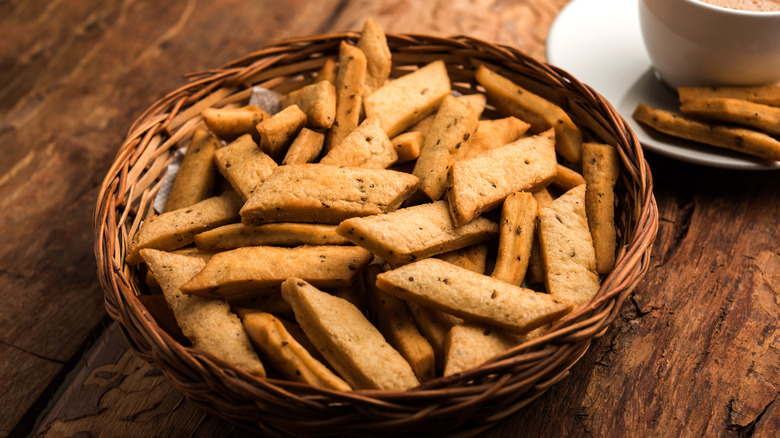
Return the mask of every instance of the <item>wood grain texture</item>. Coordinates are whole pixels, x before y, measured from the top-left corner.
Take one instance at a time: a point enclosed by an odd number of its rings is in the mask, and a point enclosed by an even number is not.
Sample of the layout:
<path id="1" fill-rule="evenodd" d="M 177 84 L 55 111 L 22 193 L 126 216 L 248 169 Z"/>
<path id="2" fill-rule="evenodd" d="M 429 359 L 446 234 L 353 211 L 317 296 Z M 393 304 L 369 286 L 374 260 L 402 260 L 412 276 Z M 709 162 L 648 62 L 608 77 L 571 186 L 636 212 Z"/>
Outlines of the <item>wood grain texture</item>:
<path id="1" fill-rule="evenodd" d="M 467 34 L 516 47 L 542 60 L 548 27 L 566 0 L 346 1 L 208 1 L 87 0 L 9 0 L 0 3 L 0 228 L 6 238 L 0 246 L 0 329 L 0 436 L 82 436 L 249 436 L 187 400 L 166 381 L 163 375 L 130 353 L 115 324 L 106 322 L 92 251 L 92 212 L 99 184 L 129 126 L 141 112 L 163 94 L 184 83 L 182 74 L 218 66 L 276 39 L 324 32 L 360 29 L 365 18 L 372 15 L 387 31 L 444 35 Z M 780 428 L 780 330 L 777 326 L 780 286 L 780 174 L 776 172 L 741 172 L 710 169 L 650 156 L 661 220 L 650 273 L 623 308 L 619 319 L 562 381 L 529 406 L 484 433 L 483 437 L 528 436 L 775 436 Z"/>
<path id="2" fill-rule="evenodd" d="M 634 436 L 776 436 L 780 422 L 777 405 L 780 388 L 780 330 L 776 322 L 780 313 L 780 234 L 776 219 L 780 213 L 780 194 L 777 190 L 780 173 L 750 173 L 704 168 L 650 155 L 661 221 L 650 272 L 622 310 L 620 320 L 598 341 L 572 370 L 572 374 L 520 414 L 492 429 L 497 434 L 516 428 L 538 431 L 541 436 L 610 436 L 616 433 Z"/>
<path id="3" fill-rule="evenodd" d="M 14 362 L 3 361 L 3 369 L 35 369 L 35 373 L 21 374 L 21 380 L 12 380 L 10 370 L 0 382 L 0 436 L 30 428 L 30 406 L 41 407 L 50 396 L 52 382 L 61 381 L 72 362 L 78 358 L 105 314 L 95 270 L 92 217 L 98 186 L 133 120 L 159 97 L 183 83 L 183 73 L 215 67 L 279 38 L 311 32 L 312 22 L 302 22 L 297 12 L 326 21 L 338 4 L 334 2 L 243 2 L 239 0 L 220 2 L 80 1 L 50 1 L 0 2 L 0 167 L 0 228 L 8 238 L 0 247 L 0 289 L 5 293 L 0 309 L 0 344 L 14 350 Z"/>

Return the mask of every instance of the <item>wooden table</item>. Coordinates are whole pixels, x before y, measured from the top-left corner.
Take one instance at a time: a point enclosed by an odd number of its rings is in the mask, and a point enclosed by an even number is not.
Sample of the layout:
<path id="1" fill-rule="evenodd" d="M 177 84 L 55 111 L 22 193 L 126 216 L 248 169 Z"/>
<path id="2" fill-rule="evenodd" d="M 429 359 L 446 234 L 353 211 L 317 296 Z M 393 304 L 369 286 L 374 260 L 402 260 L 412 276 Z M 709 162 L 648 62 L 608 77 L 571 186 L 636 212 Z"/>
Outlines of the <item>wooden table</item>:
<path id="1" fill-rule="evenodd" d="M 15 0 L 0 3 L 0 228 L 4 242 L 0 246 L 0 435 L 85 436 L 246 436 L 245 432 L 189 403 L 154 369 L 134 356 L 103 308 L 102 294 L 95 275 L 92 217 L 98 187 L 132 121 L 156 99 L 183 83 L 182 73 L 215 67 L 279 38 L 333 31 L 358 30 L 366 17 L 374 16 L 388 32 L 470 35 L 517 47 L 542 60 L 547 29 L 566 0 L 416 2 L 288 1 L 177 1 Z M 623 307 L 620 318 L 573 368 L 570 375 L 525 409 L 493 427 L 483 436 L 702 436 L 776 436 L 780 427 L 780 296 L 780 172 L 723 171 L 674 161 L 647 153 L 654 175 L 661 222 L 650 272 Z"/>

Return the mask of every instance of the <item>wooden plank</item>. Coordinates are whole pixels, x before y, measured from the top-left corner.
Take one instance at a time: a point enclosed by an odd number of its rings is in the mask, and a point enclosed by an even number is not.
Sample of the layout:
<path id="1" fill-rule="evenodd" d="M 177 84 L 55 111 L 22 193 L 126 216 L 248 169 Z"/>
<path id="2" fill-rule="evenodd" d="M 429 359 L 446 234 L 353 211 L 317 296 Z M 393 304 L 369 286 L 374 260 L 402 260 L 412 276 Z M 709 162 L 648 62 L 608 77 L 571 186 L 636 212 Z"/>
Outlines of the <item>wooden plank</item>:
<path id="1" fill-rule="evenodd" d="M 15 369 L 36 371 L 29 378 L 11 379 L 4 373 L 0 383 L 0 407 L 6 408 L 0 416 L 0 436 L 11 431 L 29 432 L 37 413 L 26 413 L 29 408 L 41 409 L 36 400 L 78 360 L 77 356 L 105 315 L 101 290 L 95 278 L 92 215 L 99 185 L 132 122 L 159 97 L 185 83 L 183 74 L 219 66 L 278 38 L 299 35 L 329 19 L 336 6 L 336 1 L 310 3 L 302 0 L 250 5 L 239 0 L 220 2 L 138 2 L 65 0 L 57 2 L 32 1 L 1 2 L 0 10 L 0 138 L 0 227 L 6 239 L 0 247 L 0 290 L 4 291 L 0 311 L 0 342 L 13 350 Z M 300 21 L 300 11 L 312 21 Z"/>
<path id="2" fill-rule="evenodd" d="M 603 338 L 595 342 L 570 375 L 518 415 L 500 423 L 487 435 L 498 437 L 512 430 L 533 430 L 541 436 L 591 435 L 608 437 L 616 433 L 627 436 L 741 436 L 764 430 L 772 437 L 780 420 L 777 400 L 780 389 L 780 329 L 776 322 L 780 316 L 780 229 L 776 226 L 780 211 L 780 174 L 739 172 L 703 168 L 650 155 L 650 163 L 654 171 L 661 223 L 654 251 L 651 271 L 623 308 L 619 319 Z"/>
<path id="3" fill-rule="evenodd" d="M 161 372 L 140 359 L 129 349 L 116 324 L 111 324 L 75 371 L 67 387 L 42 421 L 35 435 L 43 437 L 90 435 L 97 431 L 121 431 L 121 435 L 139 437 L 166 436 L 233 436 L 238 438 L 252 436 L 247 432 L 237 428 L 226 421 L 207 413 L 183 397 L 168 381 Z"/>
<path id="4" fill-rule="evenodd" d="M 436 2 L 405 2 L 402 7 L 374 2 L 264 2 L 247 6 L 246 2 L 124 2 L 19 0 L 0 3 L 0 155 L 0 226 L 7 239 L 0 248 L 0 289 L 4 293 L 0 311 L 0 410 L 0 435 L 36 433 L 52 436 L 117 432 L 135 436 L 181 436 L 248 435 L 187 401 L 158 372 L 130 353 L 113 324 L 83 361 L 79 356 L 104 317 L 101 292 L 95 280 L 92 250 L 92 210 L 98 184 L 134 119 L 158 97 L 184 83 L 182 73 L 213 68 L 276 39 L 317 33 L 360 29 L 366 16 L 374 16 L 386 31 L 442 35 L 466 34 L 514 46 L 542 60 L 548 26 L 566 0 L 511 2 L 470 0 L 444 5 Z M 651 272 L 622 309 L 619 319 L 562 381 L 533 403 L 481 435 L 487 437 L 516 436 L 518 429 L 536 436 L 667 436 L 773 436 L 780 427 L 780 363 L 777 295 L 780 288 L 779 174 L 712 170 L 650 155 L 661 219 Z M 49 412 L 35 431 L 32 424 L 49 398 L 54 398 Z M 60 392 L 53 393 L 68 373 Z"/>
<path id="5" fill-rule="evenodd" d="M 52 395 L 45 386 L 40 385 L 40 381 L 50 381 L 59 371 L 61 364 L 50 359 L 40 357 L 13 346 L 0 344 L 0 374 L 1 378 L 0 383 L 0 412 L 4 412 L 2 418 L 9 418 L 0 422 L 0 436 L 10 436 L 16 424 L 26 414 L 29 407 L 34 405 L 39 398 L 46 398 Z M 35 420 L 35 415 L 31 415 L 26 419 L 31 422 Z"/>

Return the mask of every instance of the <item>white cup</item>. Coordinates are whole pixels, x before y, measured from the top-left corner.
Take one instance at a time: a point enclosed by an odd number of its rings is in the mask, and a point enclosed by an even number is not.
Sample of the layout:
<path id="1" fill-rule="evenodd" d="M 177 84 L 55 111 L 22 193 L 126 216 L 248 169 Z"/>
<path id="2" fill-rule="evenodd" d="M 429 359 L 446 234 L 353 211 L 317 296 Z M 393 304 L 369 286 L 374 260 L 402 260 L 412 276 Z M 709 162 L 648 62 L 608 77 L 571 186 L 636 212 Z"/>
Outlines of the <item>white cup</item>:
<path id="1" fill-rule="evenodd" d="M 752 12 L 715 6 L 696 0 L 639 0 L 639 12 L 641 29 L 646 48 L 657 77 L 671 86 L 762 85 L 780 83 L 780 12 Z"/>

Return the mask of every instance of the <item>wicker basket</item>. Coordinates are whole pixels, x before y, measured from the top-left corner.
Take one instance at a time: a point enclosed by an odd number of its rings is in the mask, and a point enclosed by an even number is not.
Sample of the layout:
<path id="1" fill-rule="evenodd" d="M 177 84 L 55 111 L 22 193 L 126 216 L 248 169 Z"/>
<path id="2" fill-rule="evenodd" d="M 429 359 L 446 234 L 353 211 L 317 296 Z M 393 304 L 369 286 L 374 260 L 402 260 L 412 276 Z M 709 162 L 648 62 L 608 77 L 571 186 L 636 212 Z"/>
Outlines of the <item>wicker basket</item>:
<path id="1" fill-rule="evenodd" d="M 336 60 L 341 40 L 357 41 L 358 33 L 343 33 L 292 39 L 273 44 L 217 69 L 189 75 L 189 83 L 159 100 L 146 111 L 132 127 L 102 185 L 95 214 L 96 238 L 95 251 L 107 309 L 139 356 L 164 372 L 171 382 L 191 400 L 234 423 L 261 434 L 310 436 L 345 435 L 437 434 L 455 430 L 462 435 L 475 434 L 524 407 L 568 374 L 568 369 L 582 357 L 593 339 L 604 334 L 619 312 L 621 305 L 648 269 L 651 248 L 657 229 L 657 214 L 650 172 L 634 133 L 606 100 L 565 72 L 527 57 L 515 49 L 461 36 L 448 38 L 419 35 L 386 35 L 393 55 L 395 77 L 437 59 L 445 60 L 455 90 L 468 94 L 476 91 L 475 66 L 485 64 L 566 109 L 588 138 L 618 146 L 622 172 L 617 185 L 619 254 L 615 269 L 607 276 L 594 300 L 555 325 L 546 335 L 516 347 L 476 369 L 457 375 L 434 380 L 408 392 L 362 390 L 342 393 L 274 379 L 257 379 L 201 351 L 181 345 L 161 329 L 137 297 L 147 292 L 138 270 L 123 263 L 128 242 L 147 213 L 175 150 L 187 142 L 200 120 L 199 114 L 205 107 L 246 102 L 254 84 L 285 93 L 309 83 L 328 57 Z"/>

